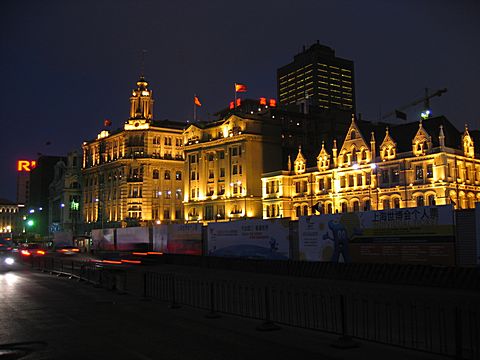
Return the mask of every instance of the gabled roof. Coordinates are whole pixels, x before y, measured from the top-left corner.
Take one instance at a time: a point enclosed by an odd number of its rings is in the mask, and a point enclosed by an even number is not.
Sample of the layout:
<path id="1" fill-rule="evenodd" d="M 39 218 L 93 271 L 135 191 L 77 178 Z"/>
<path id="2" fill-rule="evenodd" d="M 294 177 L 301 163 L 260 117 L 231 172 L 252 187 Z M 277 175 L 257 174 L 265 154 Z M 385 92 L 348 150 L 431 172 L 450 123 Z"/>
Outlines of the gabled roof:
<path id="1" fill-rule="evenodd" d="M 431 138 L 433 148 L 440 146 L 438 137 L 440 130 L 440 125 L 442 125 L 445 138 L 445 146 L 450 148 L 461 149 L 461 134 L 451 122 L 445 116 L 438 116 L 440 117 L 429 118 L 422 121 L 422 126 Z M 393 126 L 390 127 L 389 131 L 391 136 L 397 143 L 397 152 L 407 152 L 412 150 L 412 142 L 419 128 L 419 121 Z"/>

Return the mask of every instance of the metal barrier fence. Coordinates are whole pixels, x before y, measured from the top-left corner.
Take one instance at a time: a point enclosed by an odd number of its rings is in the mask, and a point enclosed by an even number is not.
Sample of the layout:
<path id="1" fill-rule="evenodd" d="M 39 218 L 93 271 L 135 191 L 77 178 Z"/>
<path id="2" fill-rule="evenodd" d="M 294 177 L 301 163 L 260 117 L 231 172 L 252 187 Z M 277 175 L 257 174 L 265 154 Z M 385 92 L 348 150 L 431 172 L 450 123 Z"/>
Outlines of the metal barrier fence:
<path id="1" fill-rule="evenodd" d="M 452 267 L 444 267 L 427 265 L 367 263 L 343 263 L 270 260 L 257 260 L 237 258 L 216 257 L 172 254 L 164 254 L 161 261 L 166 264 L 192 266 L 215 269 L 220 269 L 293 276 L 341 280 L 377 282 L 392 284 L 427 286 L 476 290 L 480 290 L 480 268 Z"/>
<path id="2" fill-rule="evenodd" d="M 255 281 L 223 280 L 206 280 L 194 275 L 148 272 L 144 273 L 144 296 L 170 302 L 172 307 L 183 305 L 208 310 L 210 314 L 225 313 L 272 322 L 333 333 L 402 347 L 455 357 L 459 359 L 480 359 L 480 335 L 479 328 L 480 312 L 475 304 L 459 307 L 453 304 L 441 304 L 432 299 L 408 299 L 382 293 L 374 294 L 370 292 L 353 291 L 330 287 L 307 286 L 294 283 L 261 284 Z"/>
<path id="3" fill-rule="evenodd" d="M 169 302 L 171 309 L 184 305 L 208 311 L 207 317 L 214 318 L 223 313 L 261 320 L 258 330 L 272 330 L 278 328 L 275 323 L 338 334 L 345 340 L 351 337 L 463 359 L 480 359 L 480 312 L 476 303 L 460 304 L 429 297 L 421 300 L 391 292 L 375 292 L 330 285 L 326 286 L 313 279 L 290 279 L 280 282 L 261 279 L 252 276 L 252 280 L 241 280 L 220 277 L 208 278 L 198 273 L 146 272 L 142 273 L 124 270 L 100 268 L 91 263 L 48 257 L 31 259 L 32 268 L 88 282 L 97 286 L 112 290 L 133 292 L 143 296 Z"/>

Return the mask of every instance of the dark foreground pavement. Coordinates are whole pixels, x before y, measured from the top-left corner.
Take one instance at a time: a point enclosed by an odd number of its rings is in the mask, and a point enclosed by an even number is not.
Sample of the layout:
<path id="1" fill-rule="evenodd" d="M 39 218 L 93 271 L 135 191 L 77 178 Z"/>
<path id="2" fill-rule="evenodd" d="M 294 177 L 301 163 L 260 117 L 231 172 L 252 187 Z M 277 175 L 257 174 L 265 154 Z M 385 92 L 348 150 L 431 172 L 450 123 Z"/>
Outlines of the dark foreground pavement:
<path id="1" fill-rule="evenodd" d="M 145 301 L 133 295 L 123 295 L 70 279 L 58 277 L 26 269 L 0 274 L 0 359 L 210 359 L 386 359 L 445 359 L 439 356 L 366 342 L 359 342 L 360 347 L 346 350 L 331 347 L 337 336 L 314 331 L 284 326 L 278 331 L 262 332 L 255 330 L 260 321 L 224 315 L 217 319 L 207 319 L 205 311 L 189 308 L 171 309 L 166 302 Z"/>

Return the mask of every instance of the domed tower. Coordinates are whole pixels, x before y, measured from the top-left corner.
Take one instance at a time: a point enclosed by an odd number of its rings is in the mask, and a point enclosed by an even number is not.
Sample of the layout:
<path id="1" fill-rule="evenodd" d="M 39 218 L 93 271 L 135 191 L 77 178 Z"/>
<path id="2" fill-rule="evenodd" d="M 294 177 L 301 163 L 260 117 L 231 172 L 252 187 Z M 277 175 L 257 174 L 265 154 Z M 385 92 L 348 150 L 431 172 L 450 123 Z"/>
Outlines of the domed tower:
<path id="1" fill-rule="evenodd" d="M 137 119 L 141 119 L 151 121 L 153 118 L 153 104 L 152 91 L 148 89 L 148 83 L 142 74 L 137 82 L 137 89 L 133 90 L 130 99 L 131 106 L 130 107 L 130 115 L 129 120 Z"/>
<path id="2" fill-rule="evenodd" d="M 125 130 L 131 130 L 148 129 L 151 121 L 153 120 L 153 104 L 152 91 L 148 89 L 148 83 L 142 74 L 137 82 L 137 88 L 133 90 L 130 99 L 130 115 L 128 120 L 125 125 Z"/>

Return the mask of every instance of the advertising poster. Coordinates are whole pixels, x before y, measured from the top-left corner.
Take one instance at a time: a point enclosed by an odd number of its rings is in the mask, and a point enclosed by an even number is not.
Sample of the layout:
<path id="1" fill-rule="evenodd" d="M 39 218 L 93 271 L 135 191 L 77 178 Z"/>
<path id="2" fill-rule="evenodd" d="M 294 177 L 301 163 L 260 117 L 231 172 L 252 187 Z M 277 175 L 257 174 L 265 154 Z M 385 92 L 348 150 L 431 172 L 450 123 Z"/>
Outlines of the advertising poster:
<path id="1" fill-rule="evenodd" d="M 299 246 L 300 260 L 315 261 L 350 262 L 421 263 L 448 265 L 455 265 L 454 240 L 454 214 L 451 205 L 443 206 L 421 207 L 350 213 L 303 217 L 299 218 Z"/>
<path id="2" fill-rule="evenodd" d="M 175 254 L 202 255 L 202 224 L 168 224 L 168 239 L 166 252 Z"/>
<path id="3" fill-rule="evenodd" d="M 127 227 L 125 228 L 117 228 L 117 250 L 122 251 L 143 251 L 148 250 L 150 241 L 149 240 L 149 227 Z"/>
<path id="4" fill-rule="evenodd" d="M 92 249 L 97 250 L 115 250 L 114 237 L 114 229 L 92 229 Z"/>
<path id="5" fill-rule="evenodd" d="M 208 255 L 213 256 L 236 257 L 244 257 L 252 259 L 288 260 L 290 256 L 289 245 L 289 226 L 287 221 L 281 219 L 275 220 L 256 220 L 241 220 L 229 222 L 215 223 L 209 223 L 207 231 L 208 251 Z"/>

